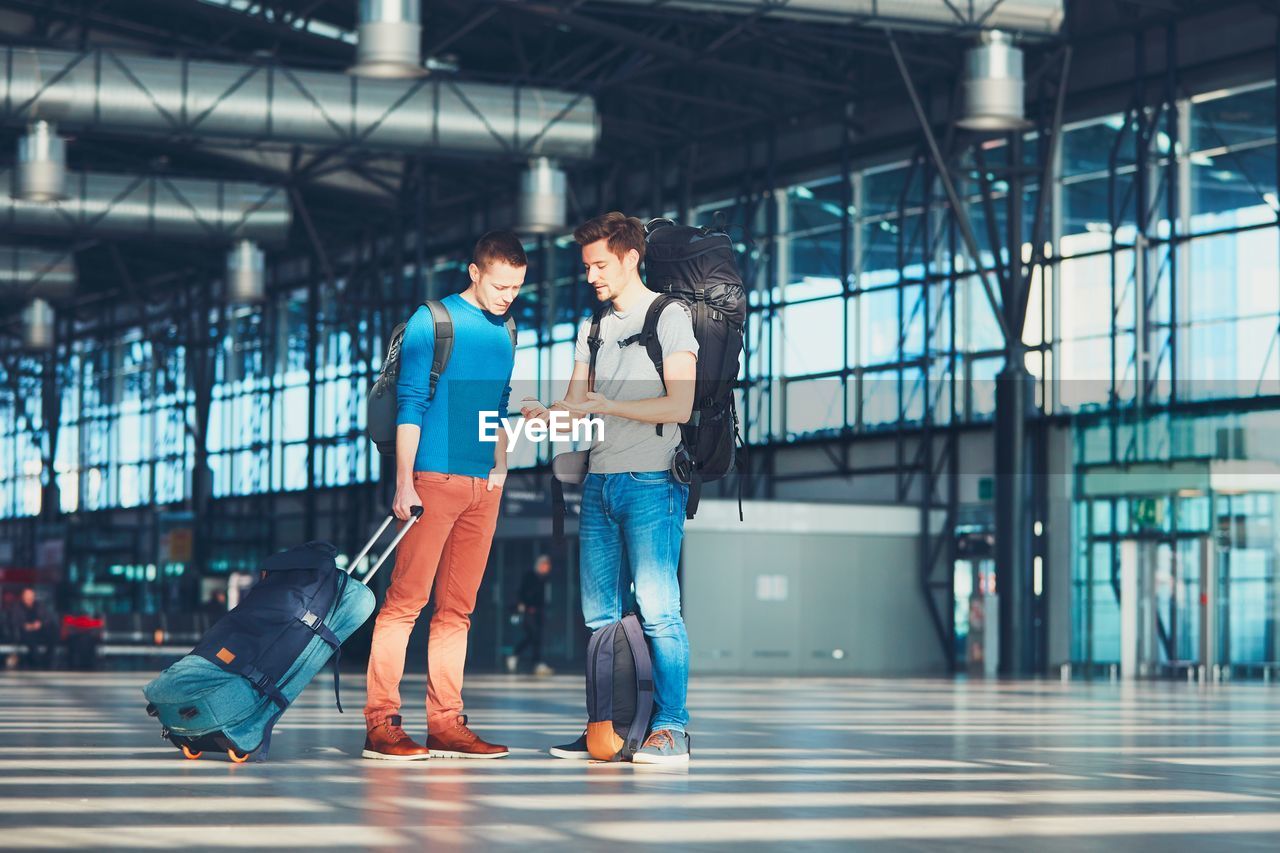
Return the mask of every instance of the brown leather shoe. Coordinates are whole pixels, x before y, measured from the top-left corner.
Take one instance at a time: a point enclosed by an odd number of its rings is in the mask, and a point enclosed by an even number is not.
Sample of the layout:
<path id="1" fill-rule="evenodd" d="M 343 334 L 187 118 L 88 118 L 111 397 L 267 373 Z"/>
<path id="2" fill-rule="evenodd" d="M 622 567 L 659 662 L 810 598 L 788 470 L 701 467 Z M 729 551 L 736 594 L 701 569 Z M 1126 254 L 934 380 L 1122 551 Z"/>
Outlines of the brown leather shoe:
<path id="1" fill-rule="evenodd" d="M 428 735 L 427 744 L 435 756 L 443 758 L 462 758 L 489 759 L 505 757 L 509 755 L 507 747 L 486 742 L 468 728 L 466 715 L 461 715 L 441 733 L 433 732 Z"/>
<path id="2" fill-rule="evenodd" d="M 366 759 L 401 761 L 412 761 L 428 759 L 430 755 L 430 749 L 416 743 L 403 731 L 401 715 L 390 715 L 379 724 L 368 730 L 362 756 Z"/>

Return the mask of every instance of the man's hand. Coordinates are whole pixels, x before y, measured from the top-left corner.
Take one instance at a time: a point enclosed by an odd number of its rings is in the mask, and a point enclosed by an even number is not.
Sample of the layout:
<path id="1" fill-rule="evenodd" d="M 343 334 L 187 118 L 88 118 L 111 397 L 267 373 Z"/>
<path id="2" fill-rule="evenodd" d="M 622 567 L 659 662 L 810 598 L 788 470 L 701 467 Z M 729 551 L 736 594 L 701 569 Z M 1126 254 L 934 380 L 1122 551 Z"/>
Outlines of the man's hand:
<path id="1" fill-rule="evenodd" d="M 38 620 L 24 624 L 24 631 L 33 632 L 41 630 L 42 626 L 42 622 Z"/>
<path id="2" fill-rule="evenodd" d="M 553 405 L 568 409 L 574 416 L 595 415 L 605 415 L 612 414 L 613 402 L 597 392 L 587 391 L 585 401 L 571 402 L 566 400 L 558 401 Z"/>
<path id="3" fill-rule="evenodd" d="M 492 492 L 495 488 L 500 489 L 504 487 L 507 474 L 507 470 L 495 467 L 489 472 L 486 490 Z"/>
<path id="4" fill-rule="evenodd" d="M 524 397 L 521 403 L 521 413 L 529 422 L 545 424 L 550 415 L 550 410 L 537 399 L 533 397 Z"/>
<path id="5" fill-rule="evenodd" d="M 411 482 L 409 483 L 402 483 L 397 486 L 393 502 L 393 514 L 401 521 L 407 521 L 411 516 L 412 507 L 421 503 L 418 495 Z"/>

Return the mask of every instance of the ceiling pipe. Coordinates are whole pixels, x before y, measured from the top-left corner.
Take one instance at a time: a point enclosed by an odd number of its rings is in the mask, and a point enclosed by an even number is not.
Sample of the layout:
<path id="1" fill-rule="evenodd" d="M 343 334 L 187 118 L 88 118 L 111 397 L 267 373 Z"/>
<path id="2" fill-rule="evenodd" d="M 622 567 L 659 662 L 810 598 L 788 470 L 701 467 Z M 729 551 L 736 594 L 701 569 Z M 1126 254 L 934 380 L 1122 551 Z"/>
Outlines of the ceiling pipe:
<path id="1" fill-rule="evenodd" d="M 46 300 L 60 302 L 72 299 L 78 283 L 73 251 L 55 251 L 19 246 L 0 246 L 0 303 L 20 303 L 37 296 Z"/>
<path id="2" fill-rule="evenodd" d="M 621 5 L 720 13 L 737 13 L 844 26 L 867 26 L 950 31 L 994 28 L 1049 37 L 1059 32 L 1065 19 L 1064 0 L 902 0 L 754 0 L 608 0 Z"/>
<path id="3" fill-rule="evenodd" d="M 242 65 L 130 55 L 102 49 L 81 53 L 44 49 L 0 47 L 0 122 L 12 125 L 43 118 L 67 129 L 170 138 L 249 140 L 258 143 L 314 145 L 412 153 L 435 150 L 478 156 L 586 158 L 592 155 L 601 131 L 595 102 L 589 95 L 548 89 L 466 82 L 437 76 L 410 80 L 373 79 L 345 74 L 295 70 L 275 65 Z"/>
<path id="4" fill-rule="evenodd" d="M 293 213 L 287 194 L 282 188 L 252 183 L 152 176 L 136 176 L 96 173 L 72 173 L 67 180 L 68 198 L 55 204 L 36 203 L 0 194 L 0 232 L 108 238 L 142 238 L 153 237 L 209 243 L 229 243 L 242 238 L 274 245 L 286 241 Z M 15 178 L 10 172 L 0 171 L 0 188 L 14 186 Z"/>
<path id="5" fill-rule="evenodd" d="M 55 127 L 48 122 L 41 120 L 32 123 L 25 134 L 19 139 L 17 158 L 15 192 L 22 199 L 38 202 L 49 202 L 65 198 L 66 163 L 65 141 L 58 135 Z"/>
<path id="6" fill-rule="evenodd" d="M 428 72 L 422 65 L 421 48 L 421 0 L 360 0 L 356 62 L 347 73 L 364 77 L 402 79 L 422 77 Z"/>
<path id="7" fill-rule="evenodd" d="M 565 172 L 547 158 L 535 158 L 522 173 L 517 206 L 517 231 L 534 234 L 554 233 L 566 228 L 567 184 Z"/>

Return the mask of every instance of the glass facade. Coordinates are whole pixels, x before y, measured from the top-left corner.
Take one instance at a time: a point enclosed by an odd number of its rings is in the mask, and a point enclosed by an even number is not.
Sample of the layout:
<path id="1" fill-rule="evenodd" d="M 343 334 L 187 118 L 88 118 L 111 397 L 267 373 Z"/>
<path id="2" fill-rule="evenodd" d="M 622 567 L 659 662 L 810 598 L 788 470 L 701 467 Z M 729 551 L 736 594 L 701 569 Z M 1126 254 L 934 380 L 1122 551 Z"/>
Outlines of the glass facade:
<path id="1" fill-rule="evenodd" d="M 47 449 L 44 436 L 42 365 L 35 359 L 16 357 L 0 363 L 0 431 L 0 518 L 30 517 L 38 514 L 41 506 L 41 476 Z"/>
<path id="2" fill-rule="evenodd" d="M 1153 491 L 1079 501 L 1074 520 L 1072 659 L 1085 665 L 1109 666 L 1134 653 L 1140 669 L 1229 666 L 1248 671 L 1280 661 L 1275 629 L 1280 616 L 1280 588 L 1275 577 L 1276 530 L 1273 515 L 1280 484 L 1269 475 L 1278 461 L 1270 437 L 1278 425 L 1275 412 L 1215 413 L 1208 403 L 1274 396 L 1280 386 L 1277 328 L 1280 315 L 1280 241 L 1277 236 L 1275 87 L 1265 84 L 1186 98 L 1163 116 L 1147 116 L 1175 133 L 1155 132 L 1146 158 L 1139 158 L 1132 126 L 1139 117 L 1116 116 L 1073 128 L 1064 140 L 1060 344 L 1064 374 L 1057 387 L 1059 403 L 1083 411 L 1116 402 L 1122 407 L 1081 423 L 1075 434 L 1077 466 L 1113 466 L 1149 462 L 1235 460 L 1252 476 L 1228 489 Z M 1128 158 L 1127 179 L 1098 160 L 1099 145 L 1109 146 L 1111 160 Z M 1145 224 L 1122 199 L 1140 192 L 1147 201 Z M 1122 587 L 1131 573 L 1136 599 L 1130 612 Z M 1138 400 L 1165 408 L 1153 415 L 1141 415 Z M 1111 305 L 1110 318 L 1096 308 Z"/>

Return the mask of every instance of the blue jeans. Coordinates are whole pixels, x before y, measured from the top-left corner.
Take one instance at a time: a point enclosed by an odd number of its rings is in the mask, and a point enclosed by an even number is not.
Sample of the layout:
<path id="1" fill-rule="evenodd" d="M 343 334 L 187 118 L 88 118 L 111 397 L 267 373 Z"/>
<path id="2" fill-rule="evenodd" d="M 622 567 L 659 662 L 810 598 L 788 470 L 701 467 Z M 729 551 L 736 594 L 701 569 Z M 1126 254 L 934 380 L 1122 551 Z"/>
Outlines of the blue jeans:
<path id="1" fill-rule="evenodd" d="M 650 729 L 684 732 L 689 719 L 686 707 L 689 666 L 689 640 L 681 614 L 678 568 L 689 487 L 675 482 L 667 472 L 589 474 L 585 480 L 580 515 L 580 558 L 583 614 L 587 627 L 594 631 L 622 617 L 630 580 L 634 582 L 635 597 L 644 631 L 649 640 L 654 669 L 655 713 Z"/>

